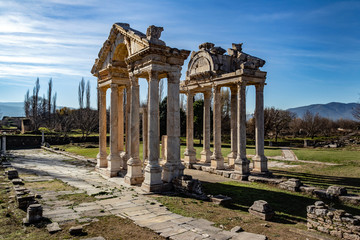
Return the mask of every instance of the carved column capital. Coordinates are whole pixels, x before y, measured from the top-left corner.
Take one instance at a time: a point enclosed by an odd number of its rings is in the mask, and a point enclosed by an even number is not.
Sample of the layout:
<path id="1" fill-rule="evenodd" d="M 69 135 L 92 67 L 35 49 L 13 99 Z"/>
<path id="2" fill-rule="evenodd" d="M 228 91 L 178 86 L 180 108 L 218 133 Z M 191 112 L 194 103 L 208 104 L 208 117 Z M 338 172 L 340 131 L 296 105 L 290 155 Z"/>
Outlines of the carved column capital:
<path id="1" fill-rule="evenodd" d="M 168 82 L 175 83 L 179 83 L 180 81 L 181 73 L 179 72 L 168 72 L 167 74 L 168 78 Z"/>
<path id="2" fill-rule="evenodd" d="M 106 94 L 107 88 L 105 87 L 98 87 L 99 93 L 102 94 Z"/>
<path id="3" fill-rule="evenodd" d="M 115 83 L 111 83 L 110 85 L 111 89 L 116 88 L 117 89 L 119 85 Z"/>
<path id="4" fill-rule="evenodd" d="M 202 94 L 204 94 L 204 99 L 207 99 L 211 98 L 212 92 L 210 91 L 206 91 Z"/>
<path id="5" fill-rule="evenodd" d="M 258 92 L 262 92 L 264 90 L 264 86 L 267 84 L 263 83 L 257 83 L 259 84 L 255 84 L 256 91 Z"/>
<path id="6" fill-rule="evenodd" d="M 158 71 L 150 70 L 148 72 L 148 81 L 159 81 L 159 73 Z"/>

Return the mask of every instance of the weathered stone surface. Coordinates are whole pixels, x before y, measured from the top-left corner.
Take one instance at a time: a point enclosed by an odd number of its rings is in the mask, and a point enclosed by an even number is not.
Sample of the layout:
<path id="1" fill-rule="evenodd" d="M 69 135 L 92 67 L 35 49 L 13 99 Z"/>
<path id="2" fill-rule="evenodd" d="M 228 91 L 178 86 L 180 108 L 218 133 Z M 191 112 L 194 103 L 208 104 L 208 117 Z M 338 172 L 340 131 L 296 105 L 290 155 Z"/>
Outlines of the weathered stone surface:
<path id="1" fill-rule="evenodd" d="M 302 184 L 300 180 L 295 178 L 291 178 L 286 181 L 279 184 L 279 187 L 286 190 L 295 191 L 299 191 Z"/>
<path id="2" fill-rule="evenodd" d="M 47 231 L 51 234 L 53 234 L 62 230 L 59 226 L 60 225 L 56 222 L 54 222 L 52 223 L 47 225 L 46 227 Z"/>
<path id="3" fill-rule="evenodd" d="M 77 226 L 75 226 L 70 228 L 69 231 L 70 235 L 77 236 L 79 236 L 84 235 L 83 228 L 83 226 L 81 225 Z"/>
<path id="4" fill-rule="evenodd" d="M 245 231 L 239 226 L 234 226 L 236 227 L 234 227 L 229 231 L 236 233 Z"/>
<path id="5" fill-rule="evenodd" d="M 16 179 L 12 179 L 11 182 L 15 185 L 24 185 L 24 184 L 23 180 L 19 178 L 14 178 Z"/>
<path id="6" fill-rule="evenodd" d="M 18 178 L 18 171 L 14 169 L 8 169 L 5 173 L 7 176 L 9 180 L 11 180 L 17 178 Z"/>
<path id="7" fill-rule="evenodd" d="M 191 179 L 193 178 L 189 175 L 182 175 L 172 180 L 173 186 L 175 190 L 185 194 L 189 194 L 194 196 L 194 197 L 203 199 L 207 199 L 207 198 L 202 189 L 202 185 L 200 181 L 196 179 Z"/>
<path id="8" fill-rule="evenodd" d="M 25 219 L 24 220 L 24 224 L 26 225 L 40 222 L 42 220 L 43 216 L 43 209 L 41 205 L 39 204 L 31 204 L 27 209 L 27 214 Z"/>
<path id="9" fill-rule="evenodd" d="M 315 205 L 311 205 L 307 207 L 307 225 L 308 229 L 313 229 L 323 233 L 329 234 L 336 237 L 346 239 L 360 239 L 360 222 L 358 218 L 354 217 L 350 214 L 342 210 L 331 209 L 321 201 L 316 201 Z"/>
<path id="10" fill-rule="evenodd" d="M 231 197 L 226 196 L 219 194 L 221 195 L 217 195 L 213 196 L 210 198 L 213 203 L 220 205 L 226 205 L 231 203 L 232 199 Z"/>
<path id="11" fill-rule="evenodd" d="M 347 191 L 345 187 L 335 186 L 329 186 L 327 190 L 326 189 L 326 193 L 335 197 L 346 195 L 347 195 Z"/>
<path id="12" fill-rule="evenodd" d="M 257 216 L 264 220 L 268 221 L 272 219 L 275 214 L 271 207 L 270 206 L 266 201 L 262 200 L 257 200 L 259 201 L 255 201 L 251 207 L 249 208 L 249 212 L 252 214 Z"/>

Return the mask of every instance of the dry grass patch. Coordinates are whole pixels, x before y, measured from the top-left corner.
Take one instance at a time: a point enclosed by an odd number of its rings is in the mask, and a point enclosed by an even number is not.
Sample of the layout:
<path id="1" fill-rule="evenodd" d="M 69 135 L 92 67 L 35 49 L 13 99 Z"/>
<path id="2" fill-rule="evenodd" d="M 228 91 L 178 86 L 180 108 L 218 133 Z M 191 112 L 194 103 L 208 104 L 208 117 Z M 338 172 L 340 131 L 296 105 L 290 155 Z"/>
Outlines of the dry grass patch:
<path id="1" fill-rule="evenodd" d="M 55 180 L 48 181 L 30 182 L 26 182 L 25 180 L 25 184 L 26 188 L 37 191 L 57 191 L 55 192 L 62 191 L 73 191 L 77 190 L 76 188 L 69 185 L 57 179 L 53 179 Z"/>
<path id="2" fill-rule="evenodd" d="M 76 193 L 72 194 L 68 194 L 62 195 L 57 196 L 57 199 L 60 200 L 65 200 L 73 202 L 72 205 L 76 206 L 77 205 L 82 204 L 80 203 L 92 202 L 97 200 L 95 197 L 87 195 L 86 193 Z"/>

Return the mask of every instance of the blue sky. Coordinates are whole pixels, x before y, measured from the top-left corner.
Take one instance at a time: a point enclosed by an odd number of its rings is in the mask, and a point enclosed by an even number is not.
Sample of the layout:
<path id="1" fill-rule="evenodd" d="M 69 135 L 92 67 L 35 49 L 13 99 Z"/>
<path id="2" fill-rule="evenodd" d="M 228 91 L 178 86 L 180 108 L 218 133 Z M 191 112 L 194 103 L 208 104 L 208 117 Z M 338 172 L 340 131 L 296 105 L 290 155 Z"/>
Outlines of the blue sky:
<path id="1" fill-rule="evenodd" d="M 147 1 L 39 0 L 0 0 L 0 102 L 22 101 L 28 88 L 31 92 L 36 78 L 40 77 L 41 95 L 46 92 L 46 84 L 51 77 L 58 97 L 58 105 L 77 107 L 77 86 L 82 77 L 91 82 L 92 92 L 92 105 L 96 106 L 96 79 L 90 73 L 91 68 L 103 43 L 108 37 L 112 24 L 116 22 L 127 22 L 135 29 L 145 32 L 149 25 L 164 26 L 164 31 L 161 38 L 170 46 L 196 51 L 199 44 L 208 41 L 227 49 L 234 43 L 244 42 L 243 51 L 266 60 L 263 70 L 268 72 L 267 85 L 265 89 L 265 106 L 273 106 L 283 109 L 317 103 L 340 102 L 358 102 L 360 94 L 360 1 L 251 1 L 189 1 Z M 250 87 L 247 92 L 248 112 L 252 112 L 254 105 L 254 88 Z M 141 91 L 145 94 L 146 82 L 141 80 Z M 185 74 L 188 60 L 182 69 Z"/>

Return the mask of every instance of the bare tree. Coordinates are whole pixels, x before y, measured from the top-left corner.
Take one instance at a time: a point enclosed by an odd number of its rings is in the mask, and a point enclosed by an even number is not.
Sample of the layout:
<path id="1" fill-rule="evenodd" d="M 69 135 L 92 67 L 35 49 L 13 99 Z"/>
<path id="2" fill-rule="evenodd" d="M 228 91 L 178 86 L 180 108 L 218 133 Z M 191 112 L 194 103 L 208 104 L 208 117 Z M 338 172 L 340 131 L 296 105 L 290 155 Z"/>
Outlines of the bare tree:
<path id="1" fill-rule="evenodd" d="M 83 77 L 79 84 L 78 91 L 78 96 L 79 106 L 81 110 L 84 106 L 84 98 L 85 86 L 85 82 Z"/>
<path id="2" fill-rule="evenodd" d="M 302 127 L 309 137 L 314 138 L 316 134 L 320 132 L 322 126 L 321 125 L 322 123 L 321 118 L 317 112 L 315 115 L 310 112 L 311 111 L 306 111 L 302 119 Z"/>
<path id="3" fill-rule="evenodd" d="M 352 113 L 356 120 L 357 119 L 359 122 L 360 120 L 360 104 L 356 104 L 358 105 L 354 108 Z"/>
<path id="4" fill-rule="evenodd" d="M 28 89 L 25 95 L 24 104 L 24 106 L 25 116 L 28 117 L 30 116 L 30 104 L 31 106 L 29 91 Z"/>
<path id="5" fill-rule="evenodd" d="M 264 130 L 267 135 L 271 130 L 275 135 L 275 142 L 277 142 L 278 137 L 280 133 L 284 130 L 289 129 L 289 125 L 291 121 L 295 118 L 295 114 L 288 111 L 277 109 L 273 107 L 269 108 L 265 108 L 264 113 Z"/>
<path id="6" fill-rule="evenodd" d="M 56 94 L 54 94 L 52 102 L 53 102 L 52 107 L 52 113 L 55 114 L 56 114 L 56 104 L 57 96 L 57 92 L 54 93 Z"/>
<path id="7" fill-rule="evenodd" d="M 51 111 L 52 107 L 51 109 L 52 93 L 52 79 L 51 77 L 48 83 L 47 100 L 47 108 L 48 122 L 49 127 L 51 123 Z"/>
<path id="8" fill-rule="evenodd" d="M 31 103 L 32 111 L 32 116 L 35 129 L 39 128 L 38 127 L 38 114 L 39 94 L 40 86 L 39 82 L 39 78 L 37 78 L 35 85 L 35 87 L 33 89 L 33 94 Z"/>
<path id="9" fill-rule="evenodd" d="M 90 82 L 89 79 L 86 85 L 86 108 L 89 109 L 90 109 Z"/>

